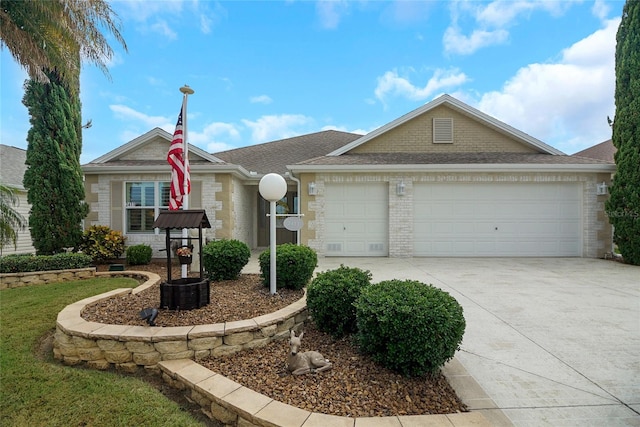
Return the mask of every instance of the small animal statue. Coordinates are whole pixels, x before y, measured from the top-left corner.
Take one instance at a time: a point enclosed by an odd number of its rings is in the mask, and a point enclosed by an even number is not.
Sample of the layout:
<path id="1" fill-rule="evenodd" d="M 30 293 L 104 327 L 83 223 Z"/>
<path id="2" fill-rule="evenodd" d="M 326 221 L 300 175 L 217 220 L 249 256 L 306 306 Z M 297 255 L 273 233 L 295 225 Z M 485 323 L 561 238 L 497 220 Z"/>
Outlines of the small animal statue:
<path id="1" fill-rule="evenodd" d="M 310 372 L 321 372 L 332 368 L 332 364 L 317 351 L 298 352 L 304 332 L 301 332 L 297 338 L 293 329 L 290 333 L 290 352 L 287 365 L 289 371 L 294 375 L 301 375 Z"/>

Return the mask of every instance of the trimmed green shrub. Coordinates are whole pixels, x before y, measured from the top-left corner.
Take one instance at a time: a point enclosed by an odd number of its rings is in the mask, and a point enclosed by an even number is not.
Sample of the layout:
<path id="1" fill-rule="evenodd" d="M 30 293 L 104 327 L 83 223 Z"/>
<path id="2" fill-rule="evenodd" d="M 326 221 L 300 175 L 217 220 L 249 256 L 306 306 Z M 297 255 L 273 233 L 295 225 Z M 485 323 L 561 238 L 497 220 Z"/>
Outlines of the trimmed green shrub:
<path id="1" fill-rule="evenodd" d="M 45 271 L 74 269 L 91 267 L 92 260 L 90 256 L 80 253 L 62 253 L 54 255 L 11 255 L 0 257 L 0 273 L 15 273 L 39 271 Z"/>
<path id="2" fill-rule="evenodd" d="M 416 281 L 389 280 L 374 284 L 363 289 L 355 304 L 358 330 L 357 341 L 361 350 L 371 355 L 374 360 L 395 371 L 408 376 L 419 376 L 438 372 L 439 368 L 452 358 L 461 343 L 466 325 L 462 308 L 456 300 L 446 292 L 432 286 Z"/>
<path id="3" fill-rule="evenodd" d="M 126 252 L 126 258 L 127 264 L 132 265 L 143 265 L 149 264 L 152 258 L 153 252 L 152 248 L 148 245 L 144 244 L 139 244 L 127 247 Z"/>
<path id="4" fill-rule="evenodd" d="M 357 299 L 364 288 L 370 285 L 372 276 L 368 270 L 364 271 L 358 268 L 352 268 L 342 265 L 337 269 L 319 273 L 310 283 L 307 290 L 307 306 L 314 322 L 319 330 L 331 334 L 335 339 L 357 331 L 356 316 L 356 309 L 353 304 Z"/>
<path id="5" fill-rule="evenodd" d="M 312 249 L 306 246 L 287 243 L 276 246 L 276 272 L 277 288 L 284 288 L 297 290 L 305 287 L 309 282 L 317 265 L 317 255 Z M 270 248 L 259 254 L 259 259 L 262 281 L 265 286 L 270 286 Z"/>
<path id="6" fill-rule="evenodd" d="M 242 269 L 249 261 L 251 254 L 250 249 L 246 243 L 238 240 L 228 240 L 224 239 L 210 242 L 203 247 L 203 265 L 209 279 L 214 281 L 227 280 L 232 280 L 238 278 Z"/>
<path id="7" fill-rule="evenodd" d="M 97 263 L 104 262 L 111 259 L 118 259 L 125 251 L 125 238 L 120 231 L 111 230 L 109 226 L 94 225 L 83 233 L 82 241 L 79 248 L 82 252 L 88 255 Z"/>

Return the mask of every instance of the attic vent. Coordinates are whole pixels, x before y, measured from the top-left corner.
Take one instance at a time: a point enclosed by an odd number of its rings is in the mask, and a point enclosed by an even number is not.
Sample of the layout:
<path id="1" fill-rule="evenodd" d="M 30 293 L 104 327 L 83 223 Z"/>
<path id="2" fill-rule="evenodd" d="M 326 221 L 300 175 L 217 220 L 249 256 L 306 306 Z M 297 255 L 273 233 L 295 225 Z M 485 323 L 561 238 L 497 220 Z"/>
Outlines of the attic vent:
<path id="1" fill-rule="evenodd" d="M 453 143 L 453 118 L 433 118 L 433 143 Z"/>

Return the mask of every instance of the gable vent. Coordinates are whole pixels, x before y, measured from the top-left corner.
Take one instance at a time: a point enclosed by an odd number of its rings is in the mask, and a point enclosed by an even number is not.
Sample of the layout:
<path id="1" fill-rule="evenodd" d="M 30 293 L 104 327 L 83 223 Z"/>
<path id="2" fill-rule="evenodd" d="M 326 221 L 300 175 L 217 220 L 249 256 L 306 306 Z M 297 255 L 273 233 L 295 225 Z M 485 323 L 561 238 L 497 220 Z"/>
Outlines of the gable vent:
<path id="1" fill-rule="evenodd" d="M 453 118 L 433 118 L 433 143 L 453 143 Z"/>

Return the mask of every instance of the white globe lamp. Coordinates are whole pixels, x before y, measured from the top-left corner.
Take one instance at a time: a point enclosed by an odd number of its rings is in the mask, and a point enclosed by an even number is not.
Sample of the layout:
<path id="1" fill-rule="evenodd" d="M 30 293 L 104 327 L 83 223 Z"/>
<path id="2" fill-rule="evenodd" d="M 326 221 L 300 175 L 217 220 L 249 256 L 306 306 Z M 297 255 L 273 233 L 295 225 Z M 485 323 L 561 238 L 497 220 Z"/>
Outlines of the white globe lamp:
<path id="1" fill-rule="evenodd" d="M 273 295 L 276 293 L 276 202 L 283 198 L 286 194 L 287 188 L 287 184 L 285 180 L 281 175 L 274 173 L 269 173 L 261 178 L 259 185 L 259 192 L 264 199 L 270 202 L 270 294 Z"/>

